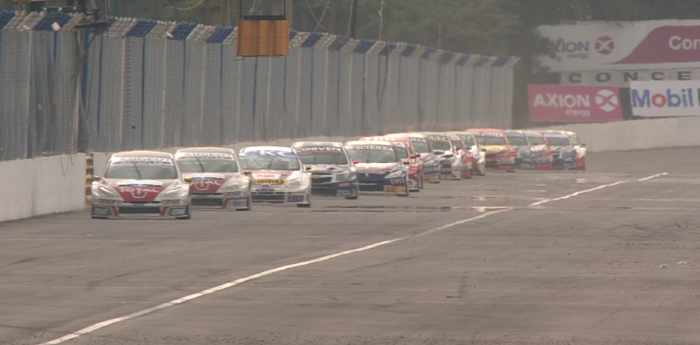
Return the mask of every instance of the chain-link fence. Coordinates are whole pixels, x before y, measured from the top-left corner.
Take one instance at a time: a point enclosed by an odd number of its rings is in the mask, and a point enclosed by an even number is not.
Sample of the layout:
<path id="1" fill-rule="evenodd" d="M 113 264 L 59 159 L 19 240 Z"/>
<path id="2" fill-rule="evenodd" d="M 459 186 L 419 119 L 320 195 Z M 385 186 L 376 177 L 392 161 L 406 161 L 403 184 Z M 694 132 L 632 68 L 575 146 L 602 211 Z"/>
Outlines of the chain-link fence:
<path id="1" fill-rule="evenodd" d="M 116 18 L 108 29 L 103 31 L 75 29 L 75 25 L 84 19 L 82 15 L 0 12 L 0 160 L 17 159 L 82 151 L 113 151 L 191 146 L 222 145 L 246 141 L 262 141 L 313 136 L 360 136 L 418 129 L 463 129 L 469 127 L 491 127 L 506 128 L 510 126 L 514 58 L 467 55 L 409 44 L 350 39 L 328 34 L 294 32 L 290 34 L 291 54 L 287 57 L 236 58 L 236 33 L 234 29 L 193 24 Z"/>

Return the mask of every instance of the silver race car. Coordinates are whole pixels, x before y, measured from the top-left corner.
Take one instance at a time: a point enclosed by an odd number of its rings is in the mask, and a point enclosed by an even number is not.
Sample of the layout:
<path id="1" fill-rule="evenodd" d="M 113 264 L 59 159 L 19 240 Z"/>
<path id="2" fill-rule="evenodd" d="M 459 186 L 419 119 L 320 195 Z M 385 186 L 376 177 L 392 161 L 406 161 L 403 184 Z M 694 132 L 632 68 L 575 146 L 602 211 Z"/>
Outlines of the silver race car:
<path id="1" fill-rule="evenodd" d="M 300 158 L 305 167 L 307 172 L 311 173 L 312 179 L 312 194 L 315 195 L 345 197 L 347 199 L 358 199 L 359 193 L 359 183 L 357 177 L 357 171 L 353 163 L 350 159 L 342 143 L 334 142 L 296 142 L 291 146 Z"/>
<path id="2" fill-rule="evenodd" d="M 401 196 L 409 196 L 408 169 L 404 167 L 403 163 L 396 151 L 395 147 L 391 142 L 377 141 L 354 141 L 345 143 L 345 146 L 352 160 L 358 162 L 356 165 L 358 174 L 358 178 L 360 185 L 360 191 L 365 192 L 376 192 L 395 193 Z"/>
<path id="3" fill-rule="evenodd" d="M 109 160 L 103 177 L 95 176 L 91 187 L 92 201 L 92 219 L 104 219 L 126 215 L 146 215 L 184 219 L 191 218 L 191 200 L 189 192 L 189 187 L 184 180 L 172 154 L 152 151 L 133 151 L 113 154 Z"/>
<path id="4" fill-rule="evenodd" d="M 190 184 L 190 193 L 194 205 L 204 205 L 235 209 L 241 211 L 251 210 L 251 181 L 241 170 L 233 149 L 210 147 L 202 148 L 191 148 L 181 149 L 176 152 L 175 157 L 186 182 Z"/>
<path id="5" fill-rule="evenodd" d="M 311 207 L 311 174 L 305 171 L 303 164 L 296 153 L 290 147 L 261 146 L 259 147 L 250 147 L 243 149 L 239 152 L 239 161 L 241 166 L 251 178 L 252 188 L 251 192 L 253 201 L 295 204 L 300 207 Z"/>

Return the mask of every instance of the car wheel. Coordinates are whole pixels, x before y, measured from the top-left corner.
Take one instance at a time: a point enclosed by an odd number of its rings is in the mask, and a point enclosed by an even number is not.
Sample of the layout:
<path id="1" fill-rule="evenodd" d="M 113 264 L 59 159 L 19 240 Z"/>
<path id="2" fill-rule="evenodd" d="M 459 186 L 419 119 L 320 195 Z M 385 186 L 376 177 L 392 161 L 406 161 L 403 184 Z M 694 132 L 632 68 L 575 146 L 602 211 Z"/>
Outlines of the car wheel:
<path id="1" fill-rule="evenodd" d="M 191 207 L 189 204 L 186 209 L 186 215 L 184 216 L 176 217 L 176 219 L 181 220 L 187 220 L 191 219 L 192 214 L 191 211 Z"/>
<path id="2" fill-rule="evenodd" d="M 406 177 L 405 180 L 405 185 L 404 183 L 405 189 L 405 193 L 403 194 L 396 194 L 399 196 L 404 196 L 406 197 L 410 195 L 410 193 L 408 181 L 408 177 Z"/>
<path id="3" fill-rule="evenodd" d="M 297 204 L 298 207 L 310 208 L 312 204 L 311 205 L 310 195 L 309 193 L 308 198 L 308 203 L 302 204 Z"/>
<path id="4" fill-rule="evenodd" d="M 250 196 L 246 199 L 247 207 L 243 209 L 236 209 L 236 211 L 250 211 L 252 208 L 252 196 Z"/>
<path id="5" fill-rule="evenodd" d="M 359 190 L 357 189 L 354 190 L 354 195 L 345 197 L 348 200 L 357 200 L 359 197 Z"/>

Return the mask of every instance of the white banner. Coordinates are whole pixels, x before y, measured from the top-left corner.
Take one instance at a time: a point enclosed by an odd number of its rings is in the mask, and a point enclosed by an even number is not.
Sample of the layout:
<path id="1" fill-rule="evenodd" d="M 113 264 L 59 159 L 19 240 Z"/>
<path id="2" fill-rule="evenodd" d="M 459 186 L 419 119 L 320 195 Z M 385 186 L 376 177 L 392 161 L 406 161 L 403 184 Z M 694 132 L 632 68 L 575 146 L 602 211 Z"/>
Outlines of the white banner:
<path id="1" fill-rule="evenodd" d="M 655 20 L 653 21 L 627 22 L 604 22 L 600 21 L 576 22 L 567 25 L 547 26 L 538 27 L 539 34 L 553 42 L 554 56 L 541 56 L 539 60 L 542 66 L 548 68 L 553 72 L 624 70 L 644 70 L 697 68 L 700 57 L 700 20 Z"/>
<path id="2" fill-rule="evenodd" d="M 700 81 L 651 81 L 637 82 L 635 81 L 630 83 L 630 98 L 633 115 L 637 116 L 654 117 L 683 116 L 700 116 Z"/>
<path id="3" fill-rule="evenodd" d="M 700 80 L 700 69 L 694 68 L 689 68 L 685 69 L 675 69 L 669 70 L 665 69 L 651 70 L 635 70 L 621 71 L 617 70 L 593 71 L 561 72 L 560 85 L 582 86 L 591 86 L 606 87 L 610 86 L 626 88 L 630 86 L 630 83 L 634 81 L 679 81 Z"/>

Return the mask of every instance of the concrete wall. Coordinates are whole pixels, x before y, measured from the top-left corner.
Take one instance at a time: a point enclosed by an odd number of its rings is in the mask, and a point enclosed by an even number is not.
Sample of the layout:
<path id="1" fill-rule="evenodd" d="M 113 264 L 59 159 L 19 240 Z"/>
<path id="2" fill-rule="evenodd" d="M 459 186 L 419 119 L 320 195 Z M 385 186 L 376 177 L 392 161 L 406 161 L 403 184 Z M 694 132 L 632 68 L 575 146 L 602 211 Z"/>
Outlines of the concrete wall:
<path id="1" fill-rule="evenodd" d="M 3 187 L 0 191 L 0 222 L 25 218 L 47 214 L 80 210 L 85 208 L 86 157 L 84 154 L 67 155 L 23 160 L 4 161 L 0 163 L 0 178 L 3 183 Z"/>
<path id="2" fill-rule="evenodd" d="M 619 151 L 669 147 L 700 146 L 700 117 L 683 117 L 685 118 L 648 119 L 609 123 L 575 124 L 548 127 L 545 129 L 562 129 L 576 132 L 582 142 L 586 144 L 589 152 Z"/>

